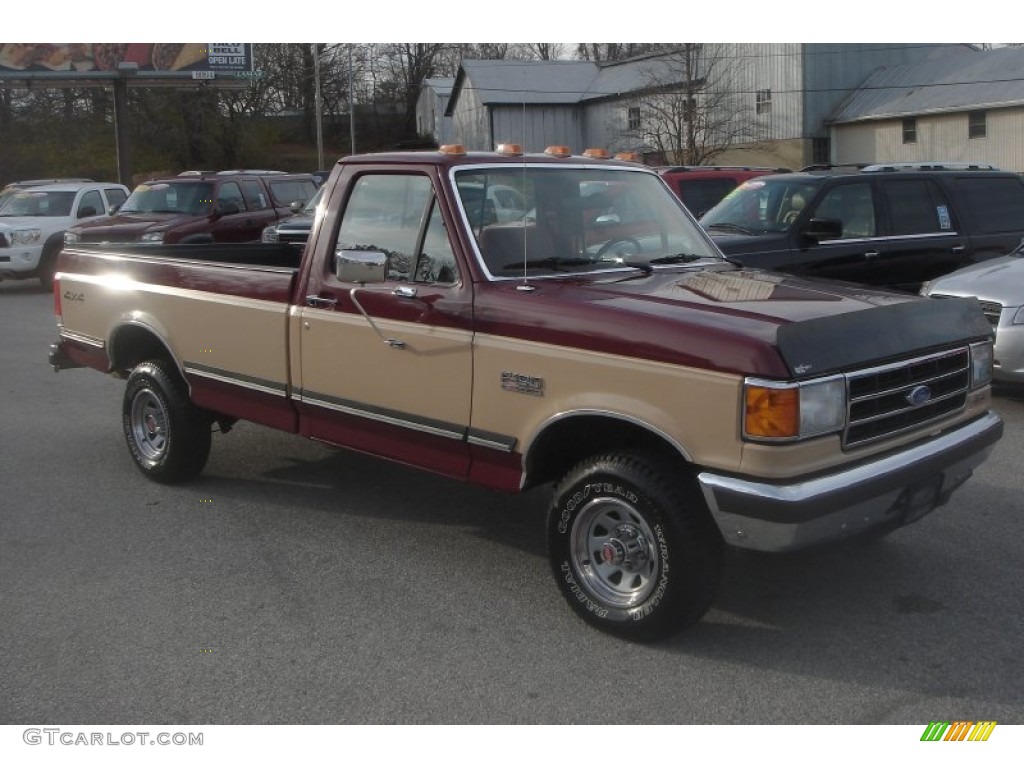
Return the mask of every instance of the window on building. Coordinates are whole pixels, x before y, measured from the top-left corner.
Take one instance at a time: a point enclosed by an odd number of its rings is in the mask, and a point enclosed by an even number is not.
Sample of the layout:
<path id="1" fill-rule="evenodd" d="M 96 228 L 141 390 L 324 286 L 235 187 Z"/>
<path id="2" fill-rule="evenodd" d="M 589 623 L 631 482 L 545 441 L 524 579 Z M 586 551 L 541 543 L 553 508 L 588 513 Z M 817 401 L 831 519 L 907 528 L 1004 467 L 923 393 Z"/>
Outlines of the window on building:
<path id="1" fill-rule="evenodd" d="M 764 89 L 756 91 L 756 101 L 755 99 L 756 115 L 771 113 L 772 99 L 771 89 Z"/>
<path id="2" fill-rule="evenodd" d="M 912 144 L 917 142 L 916 118 L 905 118 L 902 122 L 902 142 L 905 144 Z"/>
<path id="3" fill-rule="evenodd" d="M 970 139 L 977 138 L 983 138 L 987 136 L 986 117 L 986 113 L 983 109 L 978 111 L 973 111 L 968 113 L 968 131 Z"/>
<path id="4" fill-rule="evenodd" d="M 639 107 L 629 107 L 627 116 L 628 128 L 630 130 L 639 130 L 641 126 L 641 112 Z"/>
<path id="5" fill-rule="evenodd" d="M 812 164 L 827 164 L 831 163 L 830 144 L 830 138 L 812 138 Z"/>

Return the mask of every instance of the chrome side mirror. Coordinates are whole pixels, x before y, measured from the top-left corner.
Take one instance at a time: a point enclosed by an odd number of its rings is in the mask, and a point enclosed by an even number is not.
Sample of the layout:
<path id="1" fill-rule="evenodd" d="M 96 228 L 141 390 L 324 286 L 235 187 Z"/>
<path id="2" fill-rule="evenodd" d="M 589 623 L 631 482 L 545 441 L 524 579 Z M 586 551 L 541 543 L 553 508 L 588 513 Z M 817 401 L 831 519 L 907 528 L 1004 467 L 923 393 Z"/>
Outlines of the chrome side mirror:
<path id="1" fill-rule="evenodd" d="M 387 270 L 387 256 L 384 252 L 337 249 L 334 256 L 334 273 L 340 281 L 356 283 L 379 283 L 385 281 Z"/>

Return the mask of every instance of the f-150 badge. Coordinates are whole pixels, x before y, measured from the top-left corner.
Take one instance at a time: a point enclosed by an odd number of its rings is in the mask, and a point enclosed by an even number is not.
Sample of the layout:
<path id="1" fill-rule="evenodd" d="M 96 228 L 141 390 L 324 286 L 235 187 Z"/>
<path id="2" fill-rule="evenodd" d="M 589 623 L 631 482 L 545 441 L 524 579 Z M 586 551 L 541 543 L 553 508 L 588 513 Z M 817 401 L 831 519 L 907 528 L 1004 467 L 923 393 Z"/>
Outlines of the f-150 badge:
<path id="1" fill-rule="evenodd" d="M 544 393 L 544 381 L 542 378 L 506 371 L 501 372 L 501 386 L 503 390 L 523 394 L 541 397 Z"/>

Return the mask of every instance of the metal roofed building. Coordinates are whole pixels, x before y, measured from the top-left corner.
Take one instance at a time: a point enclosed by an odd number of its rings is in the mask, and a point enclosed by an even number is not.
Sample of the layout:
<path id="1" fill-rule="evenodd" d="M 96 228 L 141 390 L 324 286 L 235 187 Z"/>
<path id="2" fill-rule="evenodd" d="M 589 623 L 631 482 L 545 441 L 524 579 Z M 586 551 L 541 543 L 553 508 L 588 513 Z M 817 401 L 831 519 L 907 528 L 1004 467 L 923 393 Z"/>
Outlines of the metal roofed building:
<path id="1" fill-rule="evenodd" d="M 674 52 L 662 51 L 617 62 L 561 61 L 465 60 L 458 70 L 445 113 L 453 119 L 453 140 L 472 150 L 489 150 L 502 141 L 521 144 L 527 152 L 541 151 L 551 144 L 568 145 L 575 153 L 590 146 L 646 153 L 654 149 L 643 141 L 646 99 L 660 90 L 677 90 L 683 76 Z M 978 52 L 969 46 L 958 44 L 860 44 L 730 43 L 702 45 L 730 63 L 730 82 L 724 86 L 734 91 L 736 114 L 744 113 L 746 134 L 713 162 L 742 165 L 799 166 L 833 160 L 830 126 L 825 122 L 876 68 L 941 57 L 950 60 L 968 58 Z"/>
<path id="2" fill-rule="evenodd" d="M 835 163 L 925 162 L 948 161 L 991 164 L 1005 170 L 1024 171 L 1024 48 L 1005 48 L 878 69 L 834 112 L 829 121 Z"/>

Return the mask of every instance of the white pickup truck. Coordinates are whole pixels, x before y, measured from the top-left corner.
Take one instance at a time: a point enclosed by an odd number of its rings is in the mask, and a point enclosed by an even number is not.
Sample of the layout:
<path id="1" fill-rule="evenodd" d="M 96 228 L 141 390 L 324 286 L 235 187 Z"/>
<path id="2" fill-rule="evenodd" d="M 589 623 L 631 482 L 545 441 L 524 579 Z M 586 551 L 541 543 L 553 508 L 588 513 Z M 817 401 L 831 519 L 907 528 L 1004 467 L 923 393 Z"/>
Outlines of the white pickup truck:
<path id="1" fill-rule="evenodd" d="M 27 187 L 6 196 L 0 208 L 0 280 L 38 278 L 45 288 L 51 288 L 57 257 L 63 246 L 64 230 L 75 223 L 108 215 L 126 200 L 130 190 L 120 184 L 95 182 L 60 182 Z"/>

